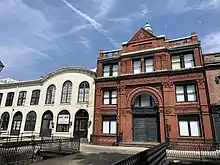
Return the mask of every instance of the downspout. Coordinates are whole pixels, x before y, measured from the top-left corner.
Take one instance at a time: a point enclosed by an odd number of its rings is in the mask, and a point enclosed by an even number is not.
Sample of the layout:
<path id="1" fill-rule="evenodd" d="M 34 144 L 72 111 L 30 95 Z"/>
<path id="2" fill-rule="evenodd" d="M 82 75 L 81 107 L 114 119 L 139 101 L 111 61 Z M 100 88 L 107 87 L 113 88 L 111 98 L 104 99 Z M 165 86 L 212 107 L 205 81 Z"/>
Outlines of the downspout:
<path id="1" fill-rule="evenodd" d="M 11 136 L 11 128 L 13 127 L 12 123 L 13 125 L 13 116 L 14 108 L 16 103 L 16 99 L 15 101 L 17 94 L 18 90 L 18 86 L 17 84 L 16 88 L 13 100 L 12 108 L 11 115 L 10 115 L 12 120 L 11 124 L 10 133 Z M 21 127 L 20 126 L 20 128 L 21 128 Z M 19 136 L 19 135 L 18 134 L 18 136 Z"/>

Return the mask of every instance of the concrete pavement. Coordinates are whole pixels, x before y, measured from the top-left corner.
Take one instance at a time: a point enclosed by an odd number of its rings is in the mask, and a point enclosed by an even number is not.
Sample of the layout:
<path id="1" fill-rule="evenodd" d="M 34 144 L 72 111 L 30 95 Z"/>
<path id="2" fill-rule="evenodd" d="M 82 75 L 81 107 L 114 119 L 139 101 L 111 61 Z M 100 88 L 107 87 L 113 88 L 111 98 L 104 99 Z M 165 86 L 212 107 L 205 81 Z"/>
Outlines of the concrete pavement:
<path id="1" fill-rule="evenodd" d="M 81 149 L 80 147 L 81 152 L 76 154 L 66 156 L 62 157 L 58 157 L 45 160 L 36 163 L 33 165 L 109 165 L 120 160 L 128 157 L 142 151 L 146 149 L 147 148 L 131 147 L 124 147 L 118 146 L 120 147 L 108 146 L 102 146 L 85 144 L 81 144 Z"/>

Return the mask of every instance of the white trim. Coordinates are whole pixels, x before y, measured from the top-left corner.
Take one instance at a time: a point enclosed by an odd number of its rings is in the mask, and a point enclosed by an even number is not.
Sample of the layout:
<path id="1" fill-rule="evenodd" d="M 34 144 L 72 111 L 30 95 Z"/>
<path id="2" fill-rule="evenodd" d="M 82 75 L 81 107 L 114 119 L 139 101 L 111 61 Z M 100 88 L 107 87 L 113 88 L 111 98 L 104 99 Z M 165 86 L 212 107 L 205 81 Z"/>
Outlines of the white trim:
<path id="1" fill-rule="evenodd" d="M 130 52 L 126 53 L 122 53 L 121 55 L 129 55 L 134 54 L 147 52 L 151 51 L 160 50 L 166 49 L 166 47 L 162 46 L 164 47 L 159 47 L 148 49 L 137 51 Z"/>
<path id="2" fill-rule="evenodd" d="M 104 55 L 106 53 L 112 53 L 117 52 L 123 50 L 121 49 L 117 49 L 113 50 L 103 51 Z"/>
<path id="3" fill-rule="evenodd" d="M 178 41 L 179 40 L 189 39 L 193 36 L 187 36 L 183 37 L 174 39 L 170 39 L 165 41 L 166 42 Z"/>

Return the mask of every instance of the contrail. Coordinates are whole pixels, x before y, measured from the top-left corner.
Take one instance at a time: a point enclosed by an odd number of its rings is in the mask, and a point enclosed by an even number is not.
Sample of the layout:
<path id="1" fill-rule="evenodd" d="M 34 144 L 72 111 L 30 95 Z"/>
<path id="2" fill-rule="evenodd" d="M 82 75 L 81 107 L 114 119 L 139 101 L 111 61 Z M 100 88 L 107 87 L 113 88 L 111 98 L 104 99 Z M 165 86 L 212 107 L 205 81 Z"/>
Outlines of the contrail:
<path id="1" fill-rule="evenodd" d="M 92 18 L 87 15 L 83 13 L 79 10 L 75 8 L 75 7 L 65 0 L 61 0 L 65 5 L 76 13 L 80 16 L 87 20 L 95 29 L 106 37 L 112 44 L 113 45 L 116 47 L 118 47 L 118 45 L 108 36 L 106 34 L 107 31 L 106 30 L 102 28 L 102 25 Z"/>

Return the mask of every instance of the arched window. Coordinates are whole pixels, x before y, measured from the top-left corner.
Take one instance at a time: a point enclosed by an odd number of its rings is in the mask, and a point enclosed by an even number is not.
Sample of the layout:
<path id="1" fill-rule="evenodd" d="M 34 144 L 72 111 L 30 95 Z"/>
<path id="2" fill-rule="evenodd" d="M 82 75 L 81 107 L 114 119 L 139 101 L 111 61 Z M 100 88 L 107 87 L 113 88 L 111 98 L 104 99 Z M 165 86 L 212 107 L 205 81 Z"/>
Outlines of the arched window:
<path id="1" fill-rule="evenodd" d="M 63 85 L 62 89 L 61 102 L 62 103 L 70 103 L 71 102 L 72 88 L 72 82 L 70 81 L 66 81 Z"/>
<path id="2" fill-rule="evenodd" d="M 55 95 L 56 89 L 55 85 L 50 85 L 47 90 L 46 98 L 46 102 L 44 103 L 49 104 L 54 104 L 55 99 Z"/>
<path id="3" fill-rule="evenodd" d="M 36 119 L 37 115 L 36 117 L 36 112 L 32 111 L 28 113 L 26 119 L 24 131 L 34 131 L 35 129 Z"/>
<path id="4" fill-rule="evenodd" d="M 58 114 L 57 123 L 57 130 L 55 131 L 60 132 L 69 132 L 69 126 L 70 118 L 70 114 L 67 110 L 63 110 Z"/>
<path id="5" fill-rule="evenodd" d="M 89 100 L 89 89 L 90 91 L 89 83 L 86 81 L 82 81 L 84 82 L 81 82 L 79 86 L 78 97 L 78 102 L 88 102 Z"/>
<path id="6" fill-rule="evenodd" d="M 133 107 L 135 108 L 148 107 L 153 107 L 157 105 L 156 101 L 155 101 L 154 97 L 153 97 L 150 95 L 146 93 L 147 94 L 142 94 L 137 96 L 134 101 Z"/>
<path id="7" fill-rule="evenodd" d="M 7 130 L 8 128 L 9 120 L 10 116 L 8 112 L 4 112 L 1 116 L 1 120 L 0 124 L 1 126 L 1 130 Z"/>

